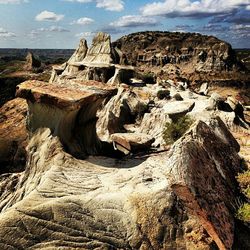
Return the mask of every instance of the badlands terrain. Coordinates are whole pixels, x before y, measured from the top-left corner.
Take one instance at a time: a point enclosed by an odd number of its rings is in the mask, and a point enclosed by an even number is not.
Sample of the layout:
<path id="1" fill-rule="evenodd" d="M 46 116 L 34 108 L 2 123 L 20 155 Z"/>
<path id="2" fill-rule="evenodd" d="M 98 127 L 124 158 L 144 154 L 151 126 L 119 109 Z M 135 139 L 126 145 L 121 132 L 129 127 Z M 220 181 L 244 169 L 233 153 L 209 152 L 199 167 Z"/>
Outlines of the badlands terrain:
<path id="1" fill-rule="evenodd" d="M 25 62 L 19 62 L 2 70 L 1 74 L 7 74 L 1 84 L 0 129 L 0 249 L 167 249 L 171 250 L 250 249 L 249 167 L 250 159 L 250 116 L 249 71 L 245 51 L 240 51 L 241 59 L 230 45 L 214 37 L 187 33 L 153 32 L 141 32 L 125 36 L 112 43 L 109 34 L 98 33 L 89 47 L 83 38 L 78 47 L 69 59 L 61 64 L 54 64 L 52 68 L 30 52 Z"/>

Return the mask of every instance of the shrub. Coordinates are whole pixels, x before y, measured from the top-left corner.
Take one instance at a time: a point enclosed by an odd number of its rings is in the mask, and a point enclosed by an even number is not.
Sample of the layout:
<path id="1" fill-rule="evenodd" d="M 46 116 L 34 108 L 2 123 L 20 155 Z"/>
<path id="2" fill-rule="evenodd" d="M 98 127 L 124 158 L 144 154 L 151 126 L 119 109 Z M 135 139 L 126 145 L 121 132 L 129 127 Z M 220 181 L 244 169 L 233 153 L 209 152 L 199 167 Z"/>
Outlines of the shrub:
<path id="1" fill-rule="evenodd" d="M 155 84 L 156 81 L 155 76 L 153 73 L 149 72 L 145 73 L 141 76 L 141 80 L 142 79 L 144 83 L 149 84 Z"/>
<path id="2" fill-rule="evenodd" d="M 246 203 L 245 203 L 238 209 L 237 214 L 237 218 L 246 222 L 250 222 L 250 204 Z"/>
<path id="3" fill-rule="evenodd" d="M 170 91 L 166 89 L 162 89 L 158 91 L 157 94 L 158 99 L 160 99 L 161 100 L 166 98 L 167 99 L 171 98 L 170 97 Z"/>
<path id="4" fill-rule="evenodd" d="M 181 137 L 190 127 L 194 121 L 190 118 L 191 117 L 187 115 L 182 117 L 181 117 L 171 123 L 166 123 L 164 129 L 163 134 L 163 138 L 166 144 L 171 144 L 173 143 Z"/>
<path id="5" fill-rule="evenodd" d="M 237 179 L 240 185 L 242 191 L 250 200 L 250 170 L 248 170 L 244 172 L 239 174 L 237 177 Z"/>

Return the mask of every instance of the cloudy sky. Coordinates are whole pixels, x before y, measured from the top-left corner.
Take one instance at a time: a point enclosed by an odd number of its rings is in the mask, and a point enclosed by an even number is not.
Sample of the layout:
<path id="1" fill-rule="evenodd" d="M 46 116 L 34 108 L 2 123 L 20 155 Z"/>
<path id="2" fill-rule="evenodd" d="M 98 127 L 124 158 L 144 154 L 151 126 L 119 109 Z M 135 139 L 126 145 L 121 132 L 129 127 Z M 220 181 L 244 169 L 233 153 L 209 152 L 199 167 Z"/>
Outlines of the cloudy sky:
<path id="1" fill-rule="evenodd" d="M 232 44 L 233 48 L 250 48 L 250 0 L 0 0 L 0 48 L 7 48 L 13 47 L 18 48 L 75 48 L 80 38 L 85 37 L 90 42 L 92 37 L 97 31 L 105 31 L 111 34 L 113 40 L 125 34 L 139 31 L 152 30 L 174 31 L 185 32 L 197 32 L 216 36 Z"/>

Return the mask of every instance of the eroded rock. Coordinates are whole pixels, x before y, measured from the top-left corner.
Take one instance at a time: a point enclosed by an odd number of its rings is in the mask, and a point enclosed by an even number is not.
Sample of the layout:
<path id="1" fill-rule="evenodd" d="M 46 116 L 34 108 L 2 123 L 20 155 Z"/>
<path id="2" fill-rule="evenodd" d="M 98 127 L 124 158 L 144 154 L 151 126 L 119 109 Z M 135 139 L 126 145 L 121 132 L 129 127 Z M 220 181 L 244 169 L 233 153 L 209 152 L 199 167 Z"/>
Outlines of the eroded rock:
<path id="1" fill-rule="evenodd" d="M 133 153 L 150 149 L 151 145 L 156 140 L 150 136 L 146 134 L 138 133 L 115 133 L 111 135 L 111 140 L 113 141 L 114 145 L 115 148 L 125 153 L 126 155 L 130 153 L 130 152 Z"/>
<path id="2" fill-rule="evenodd" d="M 171 119 L 175 120 L 180 117 L 185 115 L 193 109 L 195 105 L 195 102 L 189 101 L 183 101 L 181 102 L 177 101 L 173 101 L 175 102 L 170 102 L 165 105 L 164 107 L 164 111 Z"/>
<path id="3" fill-rule="evenodd" d="M 35 132 L 28 146 L 29 155 L 25 172 L 20 175 L 7 176 L 10 184 L 8 192 L 1 193 L 0 206 L 2 211 L 0 215 L 0 244 L 3 249 L 10 247 L 15 248 L 78 248 L 85 249 L 94 248 L 151 249 L 211 249 L 215 248 L 224 249 L 231 249 L 233 243 L 234 227 L 233 215 L 235 198 L 237 194 L 237 185 L 234 177 L 240 169 L 240 159 L 233 144 L 221 139 L 221 129 L 217 128 L 218 133 L 214 134 L 214 129 L 202 122 L 197 122 L 189 132 L 175 143 L 169 152 L 151 156 L 146 159 L 130 159 L 120 162 L 110 158 L 102 157 L 91 157 L 86 160 L 78 160 L 64 152 L 58 137 L 53 136 L 49 129 L 40 129 Z"/>
<path id="4" fill-rule="evenodd" d="M 28 142 L 28 132 L 26 128 L 26 116 L 28 108 L 26 101 L 20 98 L 16 98 L 4 104 L 0 109 L 0 170 L 0 174 L 14 172 L 19 172 L 24 170 L 26 159 L 26 152 L 25 148 Z"/>
<path id="5" fill-rule="evenodd" d="M 93 82 L 89 85 L 79 85 L 71 83 L 70 85 L 60 86 L 37 81 L 27 81 L 18 86 L 17 92 L 17 96 L 24 98 L 28 101 L 29 108 L 29 112 L 27 120 L 27 124 L 30 132 L 32 133 L 36 131 L 36 129 L 43 127 L 50 128 L 54 135 L 58 136 L 63 144 L 70 153 L 77 157 L 83 158 L 90 154 L 96 154 L 102 152 L 102 144 L 96 134 L 96 113 L 98 108 L 105 99 L 110 97 L 116 93 L 116 89 Z"/>
<path id="6" fill-rule="evenodd" d="M 24 67 L 25 69 L 30 71 L 36 69 L 40 68 L 42 65 L 42 63 L 37 56 L 35 56 L 32 52 L 28 52 L 27 56 L 26 57 L 26 63 Z"/>

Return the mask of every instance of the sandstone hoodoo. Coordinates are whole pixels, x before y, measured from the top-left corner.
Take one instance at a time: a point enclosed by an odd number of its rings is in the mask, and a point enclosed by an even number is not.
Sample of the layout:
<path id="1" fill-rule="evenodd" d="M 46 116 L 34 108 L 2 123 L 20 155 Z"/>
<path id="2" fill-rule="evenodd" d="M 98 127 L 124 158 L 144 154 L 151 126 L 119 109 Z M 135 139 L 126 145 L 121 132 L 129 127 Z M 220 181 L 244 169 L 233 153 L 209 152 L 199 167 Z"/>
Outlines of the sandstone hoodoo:
<path id="1" fill-rule="evenodd" d="M 196 40 L 189 34 L 184 34 L 157 32 L 145 32 L 126 36 L 111 44 L 110 35 L 103 33 L 97 33 L 89 49 L 85 39 L 81 40 L 78 48 L 66 63 L 53 68 L 50 82 L 34 80 L 24 82 L 17 87 L 16 95 L 23 108 L 15 121 L 19 122 L 20 134 L 14 129 L 13 141 L 22 136 L 26 149 L 26 163 L 24 168 L 7 172 L 5 168 L 0 178 L 0 249 L 126 249 L 209 250 L 250 249 L 249 241 L 242 236 L 249 234 L 249 227 L 235 218 L 239 205 L 246 201 L 244 196 L 240 193 L 236 177 L 243 169 L 243 159 L 239 156 L 240 146 L 231 133 L 230 128 L 248 131 L 247 110 L 241 102 L 232 97 L 225 98 L 218 93 L 210 91 L 208 83 L 204 83 L 199 91 L 195 92 L 186 81 L 143 75 L 140 67 L 158 67 L 161 71 L 169 63 L 174 70 L 173 75 L 184 65 L 192 64 L 196 70 L 214 71 L 219 70 L 232 70 L 238 67 L 230 46 L 214 38 L 196 35 Z M 9 105 L 3 107 L 4 116 L 0 116 L 0 135 L 4 134 L 3 128 L 12 129 L 7 122 L 11 109 Z M 6 145 L 0 148 L 6 155 L 6 161 L 12 162 L 9 158 L 11 148 Z M 174 140 L 168 141 L 165 136 L 170 127 Z M 135 40 L 138 47 L 133 48 Z M 157 43 L 159 51 L 154 49 Z M 189 122 L 181 122 L 187 118 Z M 168 57 L 164 59 L 166 52 Z"/>
<path id="2" fill-rule="evenodd" d="M 29 71 L 40 68 L 42 65 L 42 64 L 38 57 L 33 54 L 32 52 L 28 52 L 27 56 L 26 57 L 26 62 L 25 66 L 24 66 L 26 70 L 31 70 Z"/>
<path id="3" fill-rule="evenodd" d="M 83 158 L 90 154 L 94 155 L 102 152 L 104 149 L 102 143 L 98 138 L 96 134 L 96 112 L 102 101 L 116 93 L 116 89 L 99 83 L 92 82 L 87 85 L 71 84 L 70 86 L 56 85 L 35 81 L 27 81 L 18 86 L 16 96 L 24 98 L 28 101 L 29 110 L 27 120 L 27 126 L 29 131 L 33 133 L 39 128 L 43 127 L 50 128 L 54 136 L 58 136 L 68 152 L 77 157 Z"/>
<path id="4" fill-rule="evenodd" d="M 85 39 L 81 40 L 78 48 L 68 62 L 64 64 L 59 67 L 54 67 L 54 69 L 50 81 L 51 83 L 56 82 L 62 82 L 65 80 L 75 78 L 83 80 L 92 80 L 99 81 L 105 83 L 109 82 L 113 84 L 116 84 L 124 82 L 129 82 L 129 78 L 133 78 L 133 67 L 124 65 L 117 65 L 116 61 L 120 61 L 119 55 L 115 49 L 111 47 L 111 40 L 110 35 L 100 32 L 93 38 L 92 46 L 88 50 L 87 44 Z"/>

